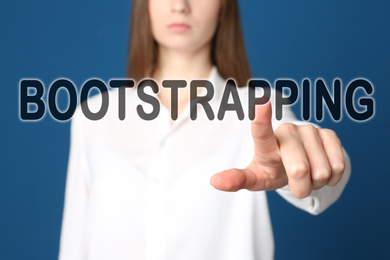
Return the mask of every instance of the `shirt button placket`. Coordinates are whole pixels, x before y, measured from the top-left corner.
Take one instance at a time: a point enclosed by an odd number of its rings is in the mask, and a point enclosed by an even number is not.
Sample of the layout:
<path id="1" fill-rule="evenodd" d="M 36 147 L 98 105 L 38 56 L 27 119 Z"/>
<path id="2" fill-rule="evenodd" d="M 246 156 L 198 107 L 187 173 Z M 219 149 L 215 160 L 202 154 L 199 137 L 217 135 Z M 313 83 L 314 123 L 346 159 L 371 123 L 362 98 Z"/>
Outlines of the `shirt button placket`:
<path id="1" fill-rule="evenodd" d="M 169 160 L 168 152 L 169 146 L 166 139 L 164 138 L 159 142 L 158 146 L 151 170 L 148 177 L 148 182 L 146 194 L 146 260 L 161 260 L 165 259 L 165 242 L 166 238 L 164 205 L 165 201 L 165 174 L 168 169 L 167 163 Z"/>

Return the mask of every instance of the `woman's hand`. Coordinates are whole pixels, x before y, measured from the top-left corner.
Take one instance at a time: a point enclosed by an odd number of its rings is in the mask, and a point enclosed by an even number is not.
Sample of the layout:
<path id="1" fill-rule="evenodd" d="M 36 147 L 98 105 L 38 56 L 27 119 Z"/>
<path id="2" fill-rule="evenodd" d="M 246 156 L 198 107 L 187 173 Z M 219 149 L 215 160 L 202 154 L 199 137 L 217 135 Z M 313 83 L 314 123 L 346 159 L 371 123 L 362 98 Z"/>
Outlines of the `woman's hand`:
<path id="1" fill-rule="evenodd" d="M 211 184 L 217 189 L 225 191 L 236 191 L 240 189 L 247 189 L 252 191 L 273 190 L 280 188 L 288 184 L 293 194 L 299 198 L 304 198 L 310 195 L 311 191 L 322 188 L 324 185 L 332 186 L 336 185 L 340 180 L 344 171 L 345 163 L 341 143 L 334 131 L 327 129 L 318 129 L 310 125 L 300 126 L 288 123 L 282 124 L 274 133 L 271 123 L 271 118 L 272 114 L 270 101 L 265 104 L 256 106 L 256 116 L 251 125 L 251 130 L 254 142 L 255 152 L 252 162 L 244 169 L 231 169 L 215 174 L 211 179 Z"/>

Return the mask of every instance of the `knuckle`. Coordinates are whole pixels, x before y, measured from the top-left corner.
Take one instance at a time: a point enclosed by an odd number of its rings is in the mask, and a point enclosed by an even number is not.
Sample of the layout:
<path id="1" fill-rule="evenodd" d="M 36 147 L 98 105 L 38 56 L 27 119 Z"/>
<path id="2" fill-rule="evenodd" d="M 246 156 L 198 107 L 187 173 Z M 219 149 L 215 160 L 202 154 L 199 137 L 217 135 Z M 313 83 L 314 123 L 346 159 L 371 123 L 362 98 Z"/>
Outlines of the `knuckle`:
<path id="1" fill-rule="evenodd" d="M 343 174 L 346 166 L 345 167 L 345 162 L 339 162 L 341 163 L 336 163 L 332 165 L 332 170 L 333 174 L 338 175 L 339 175 Z"/>
<path id="2" fill-rule="evenodd" d="M 285 123 L 281 125 L 280 125 L 278 129 L 280 131 L 285 132 L 291 134 L 295 134 L 297 130 L 296 127 L 298 127 L 294 124 L 290 123 Z"/>
<path id="3" fill-rule="evenodd" d="M 332 177 L 328 182 L 326 185 L 329 186 L 335 186 L 340 182 L 341 178 L 341 176 L 332 176 Z"/>
<path id="4" fill-rule="evenodd" d="M 332 137 L 337 136 L 337 135 L 334 130 L 325 128 L 323 129 L 321 129 L 321 133 L 322 131 L 325 135 L 330 136 Z"/>
<path id="5" fill-rule="evenodd" d="M 265 141 L 269 140 L 273 137 L 274 133 L 271 131 L 267 133 L 257 132 L 252 130 L 252 136 L 258 140 L 263 141 Z"/>
<path id="6" fill-rule="evenodd" d="M 335 131 L 331 129 L 320 129 L 321 133 L 327 137 L 331 139 L 335 140 L 341 143 Z"/>
<path id="7" fill-rule="evenodd" d="M 290 175 L 292 178 L 299 179 L 307 175 L 309 171 L 309 167 L 307 163 L 303 162 L 298 162 L 293 165 L 292 166 L 290 170 Z"/>
<path id="8" fill-rule="evenodd" d="M 314 181 L 323 182 L 327 181 L 330 177 L 331 176 L 331 172 L 329 168 L 325 167 L 322 168 L 317 170 L 316 171 L 313 175 L 313 179 Z"/>
<path id="9" fill-rule="evenodd" d="M 318 129 L 312 125 L 304 125 L 306 126 L 302 126 L 302 128 L 305 134 L 318 135 Z"/>
<path id="10" fill-rule="evenodd" d="M 306 190 L 298 190 L 293 192 L 293 195 L 298 198 L 301 199 L 303 199 L 309 196 L 310 196 L 311 192 L 312 191 L 308 189 Z"/>

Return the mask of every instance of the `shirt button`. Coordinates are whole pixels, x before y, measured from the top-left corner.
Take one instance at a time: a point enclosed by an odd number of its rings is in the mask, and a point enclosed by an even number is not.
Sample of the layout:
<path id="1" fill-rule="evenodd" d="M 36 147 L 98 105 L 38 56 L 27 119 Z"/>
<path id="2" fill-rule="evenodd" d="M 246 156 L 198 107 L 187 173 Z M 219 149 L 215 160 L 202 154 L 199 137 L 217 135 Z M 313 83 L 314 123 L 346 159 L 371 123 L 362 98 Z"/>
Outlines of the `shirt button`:
<path id="1" fill-rule="evenodd" d="M 158 179 L 153 179 L 152 183 L 156 185 L 160 184 L 160 180 Z"/>

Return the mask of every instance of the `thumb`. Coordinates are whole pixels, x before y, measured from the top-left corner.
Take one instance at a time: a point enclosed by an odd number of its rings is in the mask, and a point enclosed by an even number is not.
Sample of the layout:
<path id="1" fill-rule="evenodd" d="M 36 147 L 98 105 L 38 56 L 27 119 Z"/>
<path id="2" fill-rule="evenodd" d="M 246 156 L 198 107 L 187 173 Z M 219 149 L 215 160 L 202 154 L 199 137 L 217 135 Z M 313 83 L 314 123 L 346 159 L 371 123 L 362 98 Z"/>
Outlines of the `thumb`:
<path id="1" fill-rule="evenodd" d="M 231 170 L 226 170 L 218 173 L 211 177 L 210 182 L 213 187 L 219 190 L 226 191 L 237 191 L 241 189 L 250 189 L 256 185 L 256 176 L 247 169 L 229 169 Z"/>

